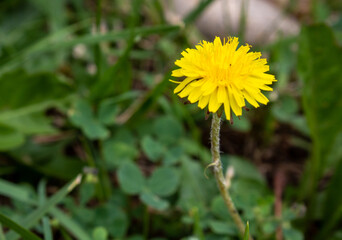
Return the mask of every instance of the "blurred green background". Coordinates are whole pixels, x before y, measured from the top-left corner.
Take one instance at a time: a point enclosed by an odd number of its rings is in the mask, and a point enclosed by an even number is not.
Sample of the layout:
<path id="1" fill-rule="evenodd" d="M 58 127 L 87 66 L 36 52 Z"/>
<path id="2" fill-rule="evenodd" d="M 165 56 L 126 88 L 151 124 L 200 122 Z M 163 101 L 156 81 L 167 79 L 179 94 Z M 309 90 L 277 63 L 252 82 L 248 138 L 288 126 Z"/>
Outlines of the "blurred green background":
<path id="1" fill-rule="evenodd" d="M 170 24 L 166 17 L 167 10 L 161 0 L 26 0 L 1 0 L 0 6 L 0 240 L 25 239 L 69 239 L 94 240 L 117 239 L 137 240 L 196 239 L 220 240 L 239 239 L 238 234 L 219 194 L 210 170 L 205 167 L 210 164 L 209 139 L 210 121 L 205 121 L 205 114 L 194 104 L 186 104 L 173 94 L 174 84 L 168 81 L 176 59 L 181 58 L 180 52 L 204 39 L 212 41 L 213 37 L 205 36 L 195 26 L 196 19 L 215 1 L 203 0 L 177 24 Z M 234 124 L 223 123 L 221 136 L 223 168 L 234 170 L 230 192 L 244 220 L 250 222 L 250 233 L 254 238 L 263 240 L 342 239 L 342 46 L 342 1 L 305 0 L 305 11 L 298 11 L 300 2 L 290 0 L 280 11 L 292 16 L 300 25 L 300 33 L 288 37 L 284 35 L 267 44 L 253 44 L 253 51 L 262 51 L 269 61 L 271 72 L 278 80 L 269 96 L 269 105 L 243 113 L 241 120 L 234 118 Z M 242 13 L 238 35 L 243 43 L 245 17 Z M 78 173 L 83 175 L 82 181 L 74 180 Z"/>

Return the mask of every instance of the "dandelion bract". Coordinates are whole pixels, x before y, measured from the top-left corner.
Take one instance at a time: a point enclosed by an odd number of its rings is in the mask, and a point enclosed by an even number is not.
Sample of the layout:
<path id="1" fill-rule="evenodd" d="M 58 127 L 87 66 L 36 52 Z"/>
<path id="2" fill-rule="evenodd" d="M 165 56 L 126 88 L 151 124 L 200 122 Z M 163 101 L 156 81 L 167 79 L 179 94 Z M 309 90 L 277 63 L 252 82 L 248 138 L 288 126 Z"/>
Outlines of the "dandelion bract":
<path id="1" fill-rule="evenodd" d="M 223 106 L 227 120 L 231 119 L 231 110 L 237 116 L 242 116 L 242 107 L 245 107 L 245 99 L 254 107 L 259 107 L 259 103 L 268 104 L 268 99 L 262 94 L 261 90 L 270 91 L 274 90 L 269 86 L 276 80 L 274 76 L 268 73 L 269 67 L 265 58 L 261 58 L 261 52 L 249 52 L 251 47 L 247 44 L 243 46 L 238 47 L 239 42 L 237 37 L 232 37 L 222 43 L 220 38 L 217 36 L 213 42 L 202 41 L 197 45 L 195 49 L 187 49 L 182 52 L 182 58 L 174 62 L 179 68 L 172 72 L 172 77 L 184 77 L 183 81 L 171 81 L 178 84 L 174 91 L 177 94 L 182 98 L 187 97 L 191 103 L 198 102 L 198 106 L 202 109 L 208 106 L 208 111 L 214 113 L 216 112 Z"/>

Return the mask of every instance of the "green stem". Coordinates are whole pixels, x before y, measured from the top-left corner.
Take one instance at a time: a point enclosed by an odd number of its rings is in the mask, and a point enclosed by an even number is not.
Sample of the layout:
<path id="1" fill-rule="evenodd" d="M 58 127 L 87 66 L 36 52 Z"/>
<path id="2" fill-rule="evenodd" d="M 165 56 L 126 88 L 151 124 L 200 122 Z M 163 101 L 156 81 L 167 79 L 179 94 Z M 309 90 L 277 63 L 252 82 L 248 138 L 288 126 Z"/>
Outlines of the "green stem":
<path id="1" fill-rule="evenodd" d="M 102 10 L 102 0 L 97 0 L 96 15 L 96 23 L 95 21 L 96 29 L 96 34 L 101 34 L 100 31 L 101 26 Z M 95 45 L 95 62 L 97 69 L 97 79 L 99 82 L 101 71 L 101 54 L 100 43 L 99 43 Z"/>
<path id="2" fill-rule="evenodd" d="M 2 227 L 1 222 L 0 225 L 0 240 L 6 240 Z"/>
<path id="3" fill-rule="evenodd" d="M 143 228 L 143 230 L 144 240 L 148 240 L 149 233 L 150 219 L 150 215 L 147 204 L 145 207 L 144 217 Z"/>
<path id="4" fill-rule="evenodd" d="M 211 146 L 212 160 L 214 164 L 214 174 L 221 194 L 229 212 L 232 218 L 240 233 L 241 237 L 244 236 L 245 229 L 245 225 L 242 220 L 231 198 L 227 189 L 224 176 L 221 162 L 220 157 L 220 124 L 221 118 L 214 113 L 213 115 L 211 129 Z M 251 236 L 249 239 L 252 240 Z"/>

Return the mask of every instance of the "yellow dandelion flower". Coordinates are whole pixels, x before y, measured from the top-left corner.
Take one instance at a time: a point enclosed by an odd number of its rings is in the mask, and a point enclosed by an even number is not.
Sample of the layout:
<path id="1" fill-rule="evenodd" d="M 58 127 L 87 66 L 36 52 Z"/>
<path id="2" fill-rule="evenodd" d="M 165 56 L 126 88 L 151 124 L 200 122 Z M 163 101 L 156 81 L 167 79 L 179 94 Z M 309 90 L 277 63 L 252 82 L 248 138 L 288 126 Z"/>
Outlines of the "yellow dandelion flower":
<path id="1" fill-rule="evenodd" d="M 178 84 L 180 84 L 174 89 L 174 93 L 179 95 L 182 98 L 187 97 L 191 103 L 198 102 L 198 106 L 202 109 L 208 106 L 208 111 L 214 113 L 218 111 L 222 105 L 224 109 L 227 120 L 230 120 L 231 110 L 237 116 L 242 116 L 242 107 L 245 107 L 245 98 L 253 107 L 259 107 L 258 103 L 267 104 L 268 100 L 261 92 L 261 90 L 270 91 L 274 90 L 268 86 L 276 81 L 273 75 L 266 73 L 269 69 L 266 59 L 261 58 L 261 52 L 249 52 L 251 47 L 247 44 L 238 48 L 238 38 L 232 37 L 222 43 L 218 36 L 213 42 L 203 41 L 196 46 L 196 49 L 187 49 L 181 53 L 183 57 L 174 63 L 181 68 L 172 71 L 172 77 L 184 77 L 185 79 L 181 82 L 169 80 Z"/>

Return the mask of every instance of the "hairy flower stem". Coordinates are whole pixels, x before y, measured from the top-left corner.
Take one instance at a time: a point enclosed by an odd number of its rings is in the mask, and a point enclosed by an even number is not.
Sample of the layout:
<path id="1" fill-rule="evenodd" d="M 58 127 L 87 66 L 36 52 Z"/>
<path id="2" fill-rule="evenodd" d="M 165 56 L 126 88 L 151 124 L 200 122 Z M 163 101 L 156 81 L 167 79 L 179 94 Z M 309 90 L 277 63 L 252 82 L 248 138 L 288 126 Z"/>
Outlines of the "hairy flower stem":
<path id="1" fill-rule="evenodd" d="M 229 194 L 226 184 L 225 178 L 224 178 L 222 166 L 220 158 L 220 124 L 221 118 L 216 115 L 218 114 L 213 113 L 212 123 L 211 128 L 211 149 L 213 165 L 214 173 L 218 186 L 218 187 L 226 205 L 230 214 L 240 233 L 243 237 L 245 229 L 245 225 L 242 220 Z M 252 240 L 251 236 L 248 240 Z"/>

